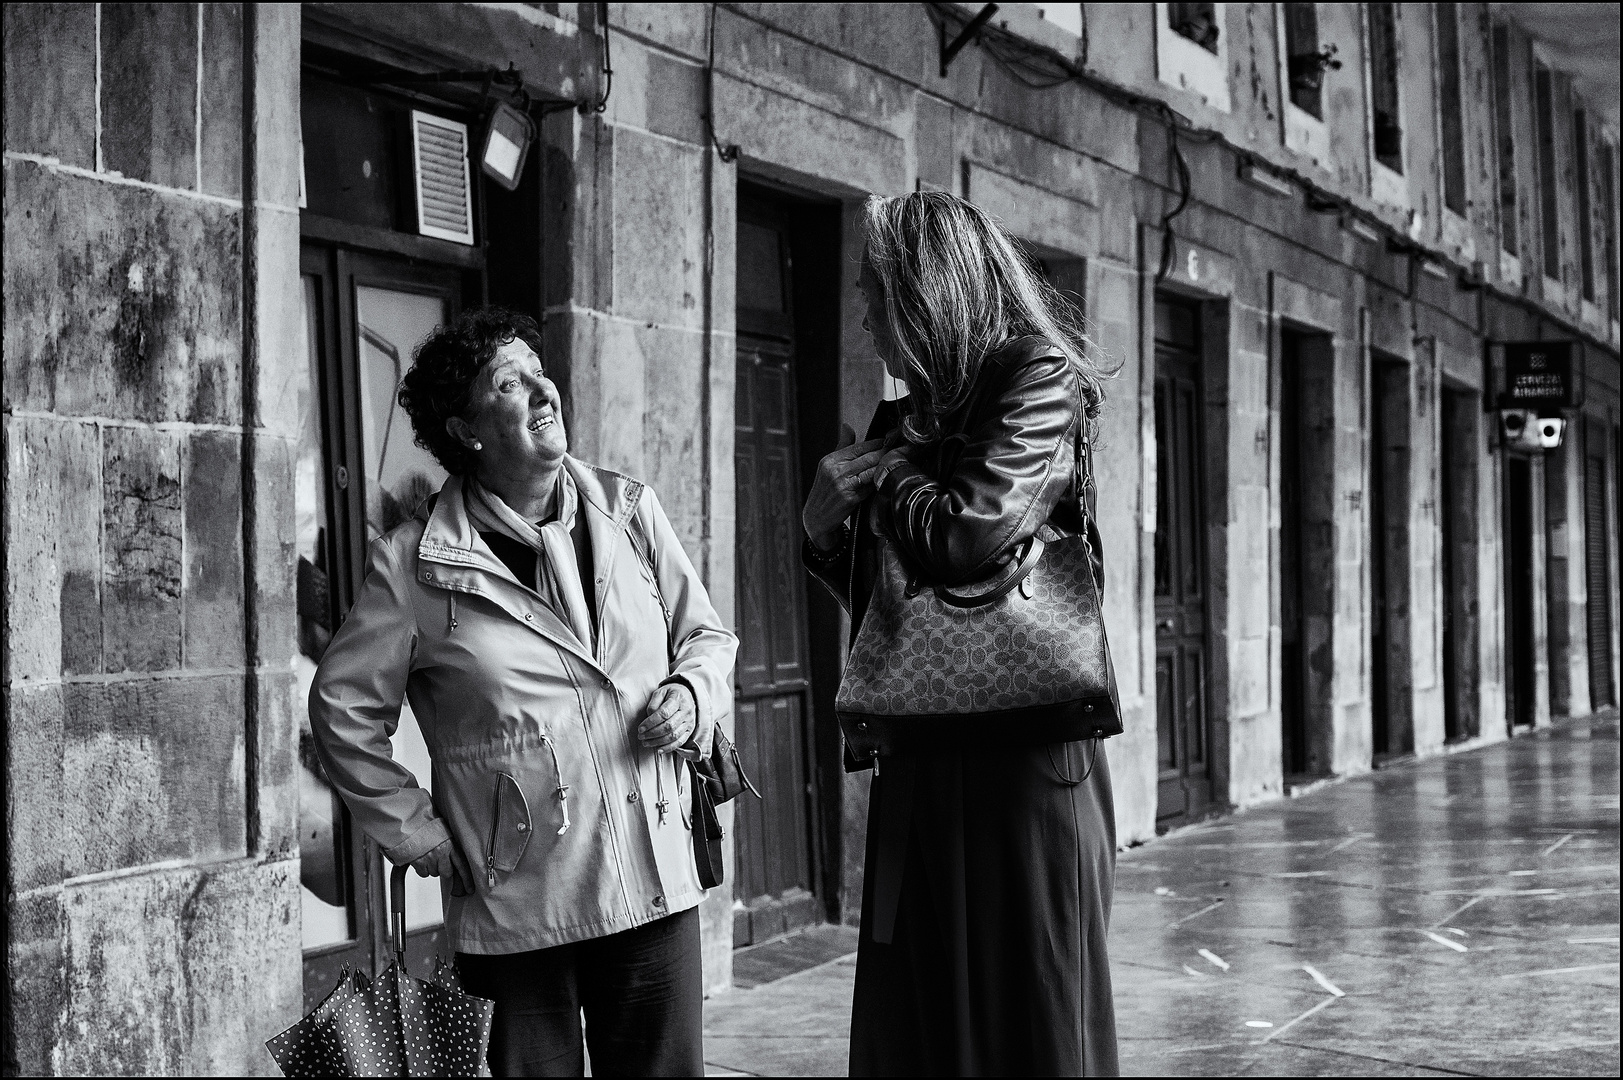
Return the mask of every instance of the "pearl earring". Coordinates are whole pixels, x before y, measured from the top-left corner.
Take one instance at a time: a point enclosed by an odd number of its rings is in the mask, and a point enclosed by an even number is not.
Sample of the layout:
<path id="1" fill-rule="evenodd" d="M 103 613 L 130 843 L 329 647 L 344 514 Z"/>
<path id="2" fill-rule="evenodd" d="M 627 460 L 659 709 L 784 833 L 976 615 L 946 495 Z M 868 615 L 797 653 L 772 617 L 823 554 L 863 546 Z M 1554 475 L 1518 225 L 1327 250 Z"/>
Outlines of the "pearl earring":
<path id="1" fill-rule="evenodd" d="M 482 450 L 482 442 L 476 440 L 473 445 L 473 449 L 476 451 Z"/>

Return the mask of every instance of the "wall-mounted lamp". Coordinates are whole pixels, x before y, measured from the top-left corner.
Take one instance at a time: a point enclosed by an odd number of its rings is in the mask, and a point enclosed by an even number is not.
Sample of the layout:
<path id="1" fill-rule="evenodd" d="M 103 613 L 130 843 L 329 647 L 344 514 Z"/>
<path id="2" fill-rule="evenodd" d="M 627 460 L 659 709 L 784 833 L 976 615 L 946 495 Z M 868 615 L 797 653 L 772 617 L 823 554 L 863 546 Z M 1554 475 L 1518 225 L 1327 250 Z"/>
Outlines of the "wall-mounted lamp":
<path id="1" fill-rule="evenodd" d="M 518 187 L 529 151 L 535 139 L 535 126 L 529 116 L 506 102 L 497 102 L 487 123 L 481 156 L 481 168 L 485 174 L 511 192 Z"/>

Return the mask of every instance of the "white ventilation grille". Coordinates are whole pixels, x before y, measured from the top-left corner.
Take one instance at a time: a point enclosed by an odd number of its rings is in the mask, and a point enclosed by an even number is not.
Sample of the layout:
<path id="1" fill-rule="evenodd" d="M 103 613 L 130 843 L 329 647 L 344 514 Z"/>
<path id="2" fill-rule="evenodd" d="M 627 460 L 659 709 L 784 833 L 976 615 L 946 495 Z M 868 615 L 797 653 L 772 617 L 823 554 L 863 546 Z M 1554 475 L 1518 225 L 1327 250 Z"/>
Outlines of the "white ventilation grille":
<path id="1" fill-rule="evenodd" d="M 418 222 L 418 231 L 424 235 L 470 245 L 474 243 L 468 159 L 468 130 L 466 125 L 418 111 L 412 111 L 412 119 Z"/>

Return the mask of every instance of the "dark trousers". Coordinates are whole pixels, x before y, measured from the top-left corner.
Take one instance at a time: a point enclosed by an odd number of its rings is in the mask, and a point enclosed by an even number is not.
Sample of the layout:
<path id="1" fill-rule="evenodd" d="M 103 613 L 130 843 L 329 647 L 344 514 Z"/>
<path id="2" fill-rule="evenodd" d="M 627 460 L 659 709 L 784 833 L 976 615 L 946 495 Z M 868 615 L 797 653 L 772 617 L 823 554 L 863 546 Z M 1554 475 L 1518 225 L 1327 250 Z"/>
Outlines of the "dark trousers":
<path id="1" fill-rule="evenodd" d="M 457 954 L 464 991 L 496 1002 L 488 1058 L 493 1076 L 584 1076 L 582 1018 L 585 1014 L 585 1040 L 595 1076 L 703 1076 L 702 981 L 699 911 L 695 908 L 627 931 L 547 949 L 504 955 Z"/>

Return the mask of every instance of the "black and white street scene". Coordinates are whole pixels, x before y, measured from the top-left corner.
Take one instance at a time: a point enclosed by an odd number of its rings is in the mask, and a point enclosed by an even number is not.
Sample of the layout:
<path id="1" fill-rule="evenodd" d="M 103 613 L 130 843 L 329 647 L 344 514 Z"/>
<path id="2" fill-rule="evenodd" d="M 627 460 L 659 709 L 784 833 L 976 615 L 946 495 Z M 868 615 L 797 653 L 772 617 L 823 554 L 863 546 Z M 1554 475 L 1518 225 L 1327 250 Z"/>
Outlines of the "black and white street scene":
<path id="1" fill-rule="evenodd" d="M 5 1076 L 1618 1076 L 1620 1069 L 1619 701 L 1623 628 L 1618 5 L 1566 3 L 387 3 L 3 4 L 3 672 L 5 824 Z"/>

